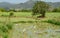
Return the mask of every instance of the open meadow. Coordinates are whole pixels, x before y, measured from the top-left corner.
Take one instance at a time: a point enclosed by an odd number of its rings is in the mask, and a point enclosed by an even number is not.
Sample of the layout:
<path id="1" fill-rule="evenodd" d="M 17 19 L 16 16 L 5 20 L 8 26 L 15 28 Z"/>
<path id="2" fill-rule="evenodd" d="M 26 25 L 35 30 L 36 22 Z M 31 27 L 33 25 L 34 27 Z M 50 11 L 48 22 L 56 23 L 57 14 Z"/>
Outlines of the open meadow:
<path id="1" fill-rule="evenodd" d="M 13 25 L 12 30 L 9 30 L 8 34 L 2 33 L 4 34 L 1 33 L 3 32 L 0 32 L 1 35 L 0 36 L 2 38 L 2 36 L 4 36 L 4 38 L 60 38 L 60 30 L 59 32 L 60 28 L 60 13 L 56 12 L 51 13 L 53 12 L 48 12 L 46 13 L 46 17 L 44 18 L 36 18 L 36 16 L 32 17 L 31 13 L 32 15 L 32 12 L 12 12 L 15 14 L 11 17 L 9 17 L 9 13 L 11 12 L 0 12 L 0 25 L 4 25 L 3 24 L 5 25 L 7 21 L 7 23 L 10 22 L 8 23 L 13 23 Z M 1 26 L 0 28 L 1 30 Z M 54 22 L 53 23 L 53 21 L 54 21 Z M 5 28 L 5 30 L 6 30 L 6 29 Z M 5 34 L 5 37 L 4 35 Z M 6 37 L 7 36 L 9 37 Z"/>

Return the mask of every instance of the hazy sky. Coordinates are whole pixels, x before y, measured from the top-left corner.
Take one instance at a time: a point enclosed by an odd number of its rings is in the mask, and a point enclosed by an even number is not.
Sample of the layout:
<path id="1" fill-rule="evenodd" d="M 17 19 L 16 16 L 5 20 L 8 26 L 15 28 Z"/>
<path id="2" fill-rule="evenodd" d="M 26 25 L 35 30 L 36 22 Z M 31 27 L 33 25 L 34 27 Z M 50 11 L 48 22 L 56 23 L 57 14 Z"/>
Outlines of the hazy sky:
<path id="1" fill-rule="evenodd" d="M 27 0 L 0 0 L 0 2 L 4 2 L 15 3 L 19 3 L 29 1 Z M 60 2 L 60 0 L 44 0 L 42 1 L 53 2 Z"/>

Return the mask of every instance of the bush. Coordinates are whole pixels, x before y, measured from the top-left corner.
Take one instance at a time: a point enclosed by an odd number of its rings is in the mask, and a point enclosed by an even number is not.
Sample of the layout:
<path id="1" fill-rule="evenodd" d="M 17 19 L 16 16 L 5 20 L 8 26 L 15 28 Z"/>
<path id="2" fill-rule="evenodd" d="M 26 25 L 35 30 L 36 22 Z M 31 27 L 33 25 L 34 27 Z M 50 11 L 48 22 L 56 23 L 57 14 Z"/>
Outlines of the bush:
<path id="1" fill-rule="evenodd" d="M 0 16 L 6 17 L 9 15 L 2 15 Z"/>
<path id="2" fill-rule="evenodd" d="M 10 30 L 12 29 L 13 25 L 12 23 L 8 23 L 7 25 L 6 23 L 6 27 Z"/>
<path id="3" fill-rule="evenodd" d="M 8 28 L 6 26 L 2 26 L 1 29 L 2 32 L 8 32 Z"/>
<path id="4" fill-rule="evenodd" d="M 8 23 L 10 24 L 2 25 L 0 26 L 0 30 L 3 32 L 8 32 L 8 30 L 11 30 L 13 25 L 14 24 Z"/>
<path id="5" fill-rule="evenodd" d="M 57 25 L 60 25 L 60 22 L 53 20 L 47 20 L 49 21 L 45 21 L 45 22 Z"/>
<path id="6" fill-rule="evenodd" d="M 9 15 L 9 16 L 13 16 L 15 14 L 11 12 Z"/>
<path id="7" fill-rule="evenodd" d="M 60 8 L 58 9 L 59 8 L 55 8 L 51 11 L 54 12 L 60 12 Z"/>
<path id="8" fill-rule="evenodd" d="M 3 36 L 3 38 L 8 38 L 8 33 L 5 33 L 1 36 Z"/>
<path id="9" fill-rule="evenodd" d="M 0 36 L 1 34 L 3 38 L 8 38 L 8 36 L 9 30 L 13 30 L 12 29 L 13 24 L 12 23 L 8 23 L 6 24 L 1 24 L 0 27 Z"/>

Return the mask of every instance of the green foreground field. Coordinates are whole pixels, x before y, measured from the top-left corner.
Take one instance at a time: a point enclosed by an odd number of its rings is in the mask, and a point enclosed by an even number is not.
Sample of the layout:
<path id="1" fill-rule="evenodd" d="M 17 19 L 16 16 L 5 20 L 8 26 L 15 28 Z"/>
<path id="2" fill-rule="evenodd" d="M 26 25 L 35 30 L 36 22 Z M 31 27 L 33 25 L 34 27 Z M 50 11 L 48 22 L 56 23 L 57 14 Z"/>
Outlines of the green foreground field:
<path id="1" fill-rule="evenodd" d="M 46 13 L 46 17 L 44 18 L 36 19 L 34 16 L 33 18 L 31 14 L 33 13 L 29 12 L 14 12 L 14 16 L 12 17 L 10 17 L 10 22 L 14 23 L 13 28 L 9 33 L 8 36 L 8 38 L 60 38 L 60 33 L 59 29 L 60 31 L 60 26 L 58 25 L 53 24 L 45 22 L 42 21 L 46 21 L 52 19 L 59 21 L 60 21 L 60 13 L 56 12 L 58 13 Z M 7 22 L 9 18 L 8 19 L 9 12 L 3 12 L 1 13 L 0 14 L 0 23 Z M 26 23 L 24 23 L 25 20 Z M 29 22 L 29 23 L 27 22 L 28 20 Z M 30 23 L 31 21 L 33 23 Z M 6 16 L 1 16 L 4 15 Z M 22 23 L 20 22 L 23 21 Z M 35 22 L 36 21 L 38 22 Z M 56 32 L 57 31 L 59 32 Z"/>
<path id="2" fill-rule="evenodd" d="M 32 12 L 12 12 L 15 14 L 10 18 L 11 20 L 10 19 L 11 22 L 18 21 L 30 21 L 28 20 L 32 21 L 35 21 L 36 19 L 35 20 L 33 16 L 32 18 L 32 14 L 31 16 Z M 56 12 L 58 13 L 53 12 L 55 13 L 46 13 L 46 17 L 42 19 L 46 19 L 46 20 L 50 19 L 59 18 L 60 17 L 60 13 Z M 9 13 L 11 12 L 2 12 L 4 13 L 0 13 L 0 21 L 4 21 L 4 20 L 8 19 Z M 2 15 L 3 15 L 3 16 L 2 17 Z"/>

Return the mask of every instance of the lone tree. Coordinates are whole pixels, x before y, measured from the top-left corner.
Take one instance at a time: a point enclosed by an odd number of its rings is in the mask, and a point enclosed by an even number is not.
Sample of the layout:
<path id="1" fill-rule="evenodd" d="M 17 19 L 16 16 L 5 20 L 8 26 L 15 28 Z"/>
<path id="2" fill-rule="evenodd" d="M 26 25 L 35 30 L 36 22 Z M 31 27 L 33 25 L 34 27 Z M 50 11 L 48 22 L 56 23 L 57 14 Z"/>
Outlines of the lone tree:
<path id="1" fill-rule="evenodd" d="M 13 16 L 15 14 L 11 12 L 9 15 L 9 16 Z"/>
<path id="2" fill-rule="evenodd" d="M 47 10 L 49 7 L 49 5 L 45 2 L 41 1 L 37 1 L 33 7 L 33 8 L 32 12 L 33 11 L 32 15 L 35 15 L 41 14 L 41 16 L 39 15 L 38 18 L 43 17 L 45 17 L 45 14 Z"/>

